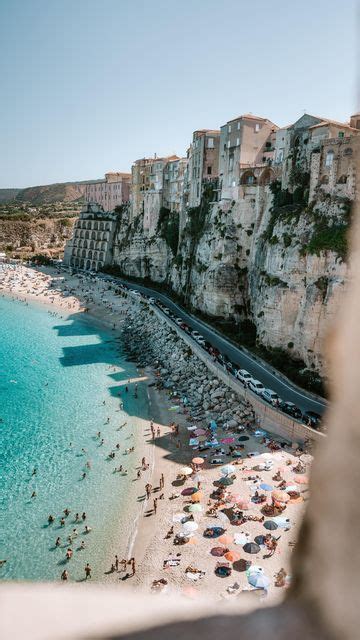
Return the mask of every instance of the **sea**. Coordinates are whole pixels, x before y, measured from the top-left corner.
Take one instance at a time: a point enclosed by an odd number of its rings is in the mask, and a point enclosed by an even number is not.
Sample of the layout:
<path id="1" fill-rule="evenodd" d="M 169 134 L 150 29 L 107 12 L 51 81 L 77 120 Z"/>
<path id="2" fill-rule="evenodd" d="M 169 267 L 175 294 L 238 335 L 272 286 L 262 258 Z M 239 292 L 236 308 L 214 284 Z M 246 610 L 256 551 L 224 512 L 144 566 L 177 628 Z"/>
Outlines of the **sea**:
<path id="1" fill-rule="evenodd" d="M 150 416 L 145 381 L 141 380 L 134 364 L 127 362 L 122 354 L 120 337 L 86 314 L 77 313 L 67 316 L 36 303 L 28 304 L 0 296 L 0 561 L 0 580 L 58 581 L 65 568 L 71 581 L 83 581 L 85 564 L 90 563 L 93 580 L 104 580 L 109 567 L 106 563 L 110 552 L 124 554 L 128 546 L 136 518 L 138 487 L 135 468 L 138 463 L 138 452 L 125 454 L 126 449 L 137 447 L 144 437 L 144 421 Z M 121 465 L 129 471 L 127 476 L 113 470 Z M 75 515 L 85 513 L 87 518 L 75 523 Z M 66 550 L 72 548 L 73 557 L 67 562 Z M 108 459 L 108 453 L 116 452 L 115 459 Z M 70 509 L 70 515 L 65 518 L 64 509 Z M 48 516 L 53 515 L 55 521 L 49 524 Z M 60 546 L 54 546 L 58 536 L 61 540 Z M 66 525 L 61 527 L 60 520 L 64 516 Z M 85 524 L 92 530 L 85 534 Z"/>

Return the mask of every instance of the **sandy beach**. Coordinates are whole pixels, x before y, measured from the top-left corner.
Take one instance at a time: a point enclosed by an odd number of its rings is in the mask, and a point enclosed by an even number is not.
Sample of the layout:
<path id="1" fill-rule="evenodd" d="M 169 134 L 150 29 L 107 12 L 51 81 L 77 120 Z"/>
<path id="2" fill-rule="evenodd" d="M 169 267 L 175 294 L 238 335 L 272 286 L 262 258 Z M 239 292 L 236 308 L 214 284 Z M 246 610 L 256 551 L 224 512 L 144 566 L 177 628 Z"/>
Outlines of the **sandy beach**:
<path id="1" fill-rule="evenodd" d="M 175 412 L 173 393 L 157 384 L 158 372 L 149 366 L 139 371 L 139 380 L 146 379 L 150 410 L 155 436 L 152 437 L 150 420 L 135 419 L 140 431 L 136 454 L 136 469 L 142 476 L 135 481 L 138 493 L 132 528 L 128 534 L 126 559 L 135 558 L 135 576 L 128 564 L 124 572 L 116 571 L 105 576 L 105 582 L 115 581 L 125 588 L 157 592 L 182 593 L 190 597 L 205 596 L 233 599 L 250 592 L 267 605 L 280 600 L 291 581 L 290 562 L 305 504 L 308 499 L 307 483 L 312 456 L 293 450 L 262 433 L 258 425 L 244 424 L 236 435 L 238 457 L 233 456 L 225 439 L 233 442 L 235 438 L 219 428 L 218 435 L 223 450 L 222 465 L 210 464 L 210 453 L 200 454 L 199 465 L 191 461 L 198 456 L 197 447 L 189 444 L 196 428 L 179 397 Z M 136 312 L 138 300 L 116 295 L 114 287 L 99 279 L 61 273 L 49 268 L 33 269 L 20 266 L 0 271 L 0 292 L 15 299 L 30 300 L 49 306 L 58 313 L 66 315 L 86 312 L 118 333 L 122 331 L 131 314 Z M 143 456 L 149 466 L 145 471 L 140 469 Z M 145 489 L 147 483 L 153 486 L 148 500 Z M 193 471 L 182 473 L 181 468 L 193 465 Z M 207 425 L 202 425 L 205 436 L 210 437 Z M 178 432 L 175 437 L 171 423 L 177 424 Z M 115 558 L 108 556 L 109 570 Z M 163 474 L 164 486 L 159 485 Z"/>

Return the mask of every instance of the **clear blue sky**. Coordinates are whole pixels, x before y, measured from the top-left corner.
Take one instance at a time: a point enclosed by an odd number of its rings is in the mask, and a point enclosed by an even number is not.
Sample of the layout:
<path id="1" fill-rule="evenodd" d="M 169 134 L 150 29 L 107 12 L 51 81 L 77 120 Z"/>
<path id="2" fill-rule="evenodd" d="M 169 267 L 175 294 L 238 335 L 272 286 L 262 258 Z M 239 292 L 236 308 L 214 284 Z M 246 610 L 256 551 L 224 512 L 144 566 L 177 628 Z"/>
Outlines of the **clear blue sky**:
<path id="1" fill-rule="evenodd" d="M 130 171 L 132 160 L 155 153 L 184 155 L 193 131 L 198 128 L 217 128 L 228 120 L 244 112 L 265 116 L 280 125 L 287 125 L 305 111 L 339 120 L 347 119 L 356 109 L 356 0 L 251 0 L 37 0 L 0 0 L 0 187 L 19 187 L 71 180 L 99 178 L 108 170 Z"/>

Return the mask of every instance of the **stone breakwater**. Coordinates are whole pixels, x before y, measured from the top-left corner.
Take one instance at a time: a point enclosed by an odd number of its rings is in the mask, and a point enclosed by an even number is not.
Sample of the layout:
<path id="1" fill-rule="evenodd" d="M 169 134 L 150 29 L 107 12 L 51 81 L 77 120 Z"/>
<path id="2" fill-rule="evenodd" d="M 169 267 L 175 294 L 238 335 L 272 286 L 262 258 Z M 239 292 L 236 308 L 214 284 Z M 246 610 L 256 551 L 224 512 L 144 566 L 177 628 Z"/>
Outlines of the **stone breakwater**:
<path id="1" fill-rule="evenodd" d="M 130 359 L 134 360 L 140 368 L 151 367 L 156 373 L 159 387 L 164 387 L 186 399 L 186 407 L 192 419 L 206 423 L 213 419 L 231 429 L 235 429 L 246 421 L 252 421 L 254 417 L 251 405 L 241 400 L 237 394 L 226 386 L 215 376 L 210 372 L 206 366 L 168 325 L 158 317 L 152 309 L 148 310 L 147 305 L 132 306 L 129 311 L 123 331 L 123 340 L 125 351 Z"/>

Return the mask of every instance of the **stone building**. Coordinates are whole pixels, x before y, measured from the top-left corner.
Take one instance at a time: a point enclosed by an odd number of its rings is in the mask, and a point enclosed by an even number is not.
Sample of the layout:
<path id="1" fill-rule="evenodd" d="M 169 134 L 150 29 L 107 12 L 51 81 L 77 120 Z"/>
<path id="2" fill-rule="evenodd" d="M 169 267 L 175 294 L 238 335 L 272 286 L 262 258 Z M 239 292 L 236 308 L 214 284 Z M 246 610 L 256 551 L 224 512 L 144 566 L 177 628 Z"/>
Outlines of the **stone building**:
<path id="1" fill-rule="evenodd" d="M 187 183 L 186 188 L 187 192 L 186 205 L 191 208 L 199 206 L 202 194 L 203 184 L 208 181 L 213 181 L 218 178 L 220 131 L 204 129 L 193 132 L 193 139 L 188 151 L 188 162 Z"/>
<path id="2" fill-rule="evenodd" d="M 345 197 L 354 200 L 356 191 L 356 159 L 360 153 L 360 130 L 353 129 L 352 135 L 330 138 L 323 140 L 321 146 L 311 154 L 310 186 L 309 201 L 312 202 L 315 197 L 318 190 L 333 196 Z"/>
<path id="3" fill-rule="evenodd" d="M 187 174 L 188 158 L 179 158 L 174 160 L 170 160 L 165 167 L 163 198 L 163 206 L 169 209 L 173 213 L 179 213 L 183 202 L 184 184 L 185 177 Z"/>
<path id="4" fill-rule="evenodd" d="M 104 180 L 99 180 L 86 184 L 85 189 L 85 202 L 94 203 L 100 205 L 104 211 L 113 211 L 116 207 L 129 201 L 130 196 L 131 174 L 119 172 L 107 172 Z"/>
<path id="5" fill-rule="evenodd" d="M 87 203 L 81 212 L 79 218 L 75 224 L 73 232 L 73 237 L 67 243 L 64 254 L 64 264 L 76 268 L 94 271 L 101 270 L 102 267 L 111 264 L 112 258 L 113 240 L 118 217 L 115 213 L 105 212 L 101 206 L 91 203 Z"/>
<path id="6" fill-rule="evenodd" d="M 155 154 L 154 158 L 145 158 L 135 161 L 132 168 L 131 218 L 131 221 L 141 215 L 143 216 L 143 229 L 150 234 L 154 233 L 156 229 L 160 211 L 160 209 L 163 205 L 163 196 L 165 181 L 165 171 L 168 163 L 179 160 L 178 155 L 157 158 Z"/>
<path id="7" fill-rule="evenodd" d="M 219 160 L 220 196 L 221 200 L 238 200 L 240 193 L 239 189 L 241 169 L 253 167 L 259 164 L 265 167 L 271 163 L 273 159 L 277 126 L 269 120 L 249 114 L 245 114 L 229 121 L 221 127 Z M 250 172 L 247 177 L 249 183 L 252 179 L 252 173 Z"/>

